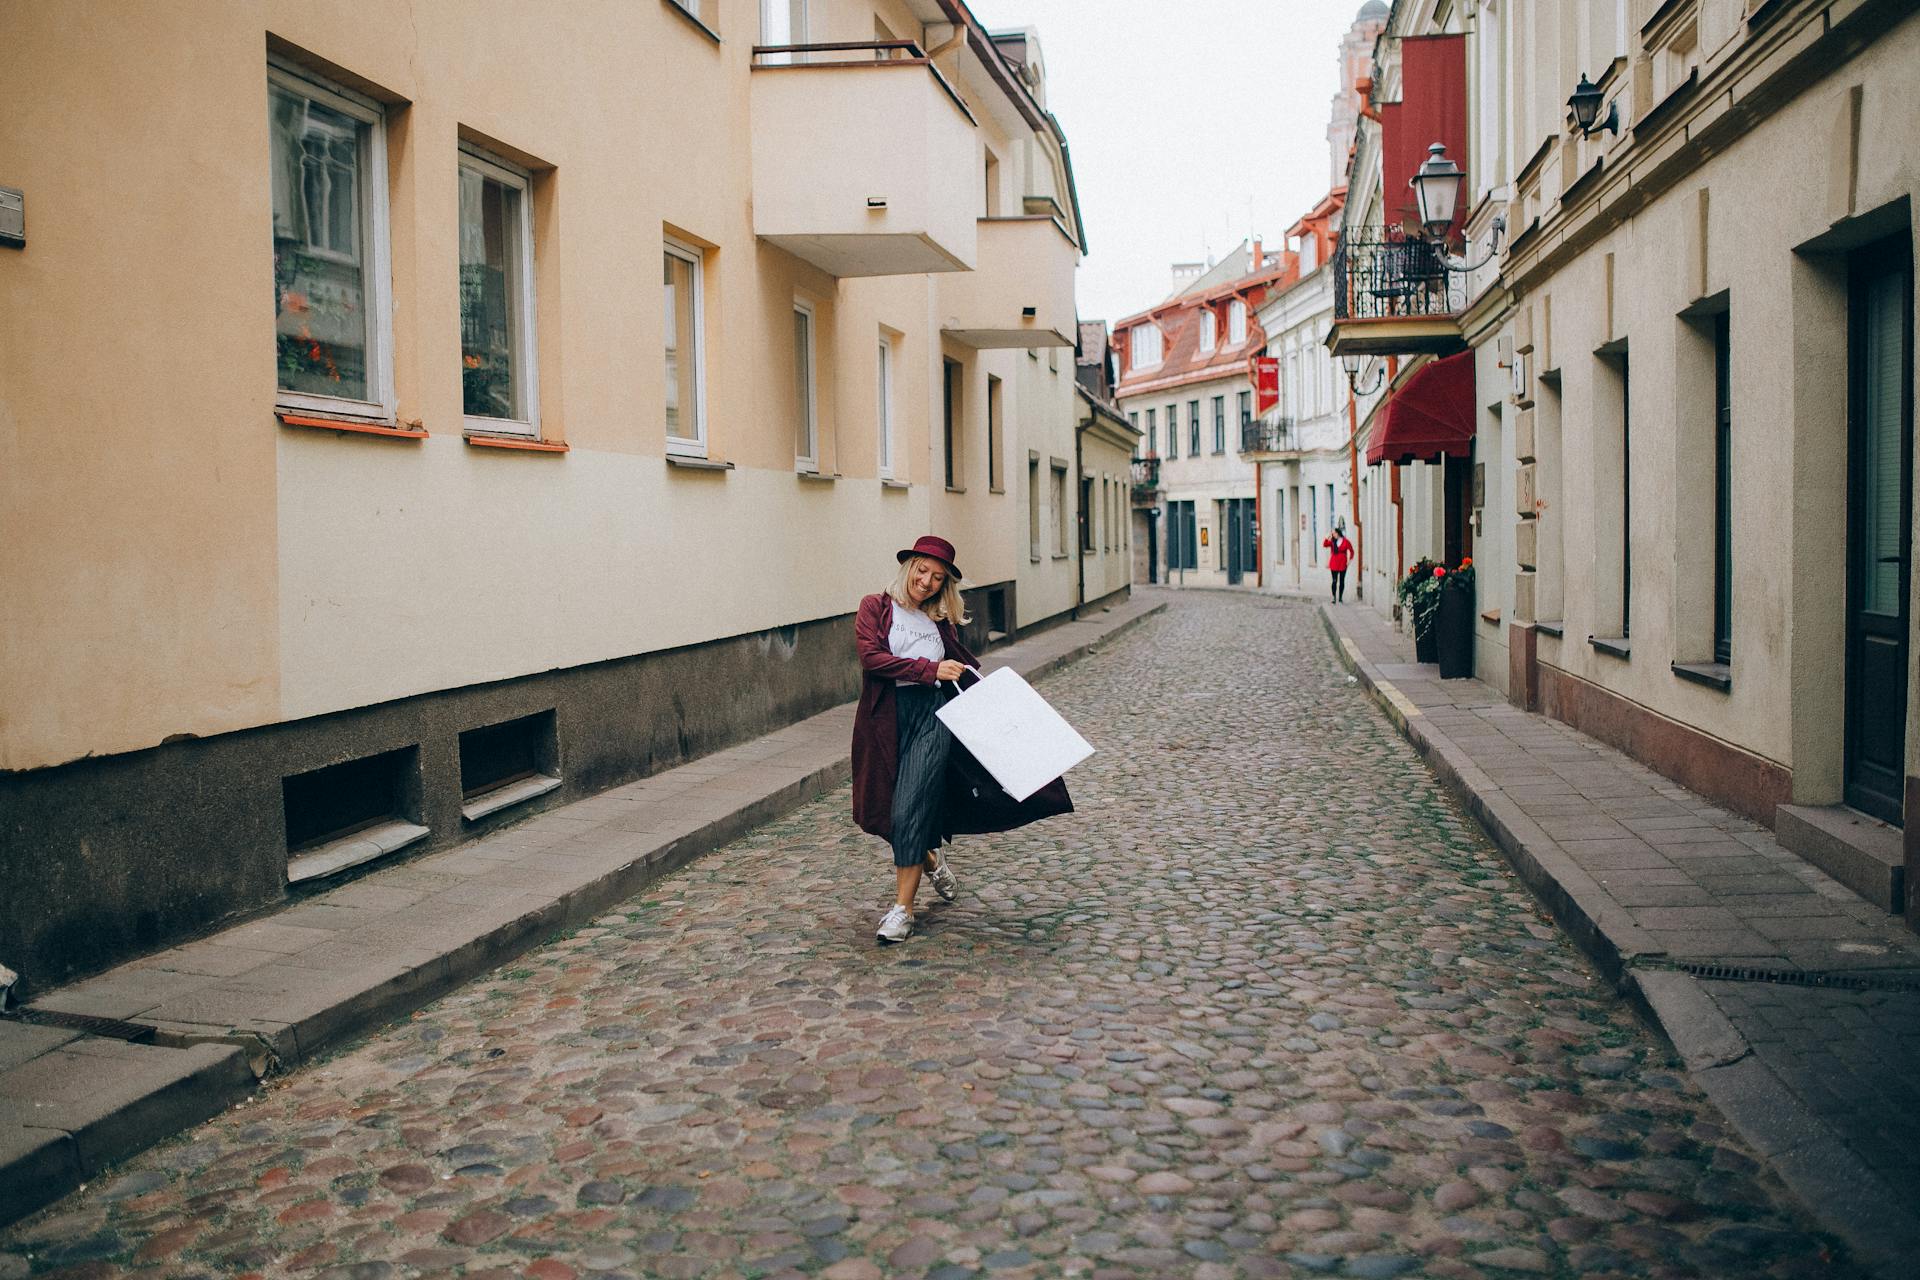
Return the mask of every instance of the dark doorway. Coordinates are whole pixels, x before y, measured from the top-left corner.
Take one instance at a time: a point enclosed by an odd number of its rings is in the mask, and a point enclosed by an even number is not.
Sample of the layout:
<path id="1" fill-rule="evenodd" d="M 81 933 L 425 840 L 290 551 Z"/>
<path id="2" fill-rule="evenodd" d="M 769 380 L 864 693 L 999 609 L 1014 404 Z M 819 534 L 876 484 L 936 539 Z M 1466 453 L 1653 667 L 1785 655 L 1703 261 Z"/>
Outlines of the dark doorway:
<path id="1" fill-rule="evenodd" d="M 1473 538 L 1471 524 L 1472 502 L 1472 458 L 1446 456 L 1443 463 L 1444 525 L 1444 563 L 1450 569 L 1473 554 Z"/>
<path id="2" fill-rule="evenodd" d="M 1847 675 L 1845 745 L 1845 797 L 1847 804 L 1890 823 L 1901 824 L 1906 732 L 1912 479 L 1913 298 L 1911 253 L 1905 231 L 1896 239 L 1861 251 L 1849 264 L 1849 471 L 1847 561 Z"/>
<path id="3" fill-rule="evenodd" d="M 1222 502 L 1223 551 L 1228 583 L 1236 585 L 1241 584 L 1245 574 L 1254 570 L 1257 565 L 1257 550 L 1255 546 L 1255 530 L 1254 499 L 1227 499 Z"/>
<path id="4" fill-rule="evenodd" d="M 1148 584 L 1159 583 L 1159 512 L 1156 508 L 1145 511 L 1147 539 L 1147 558 Z"/>

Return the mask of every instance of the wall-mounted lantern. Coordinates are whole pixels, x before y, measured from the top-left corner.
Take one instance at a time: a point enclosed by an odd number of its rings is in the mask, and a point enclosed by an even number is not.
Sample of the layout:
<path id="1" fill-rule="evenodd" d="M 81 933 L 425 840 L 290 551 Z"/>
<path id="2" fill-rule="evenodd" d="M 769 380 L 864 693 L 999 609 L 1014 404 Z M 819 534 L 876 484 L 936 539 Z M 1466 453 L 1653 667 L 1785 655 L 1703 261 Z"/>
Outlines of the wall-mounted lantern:
<path id="1" fill-rule="evenodd" d="M 1415 190 L 1424 238 L 1434 246 L 1438 260 L 1448 271 L 1465 272 L 1477 269 L 1496 253 L 1506 227 L 1504 217 L 1496 216 L 1490 224 L 1490 237 L 1487 254 L 1478 262 L 1453 261 L 1446 256 L 1444 246 L 1448 232 L 1452 226 L 1464 186 L 1465 174 L 1447 155 L 1444 144 L 1437 141 L 1430 145 L 1428 158 L 1408 182 Z"/>
<path id="2" fill-rule="evenodd" d="M 1606 118 L 1600 119 L 1599 112 L 1604 96 L 1600 88 L 1591 82 L 1583 73 L 1567 104 L 1576 124 L 1584 135 L 1589 135 L 1603 128 L 1616 135 L 1619 131 L 1617 103 L 1608 102 Z"/>

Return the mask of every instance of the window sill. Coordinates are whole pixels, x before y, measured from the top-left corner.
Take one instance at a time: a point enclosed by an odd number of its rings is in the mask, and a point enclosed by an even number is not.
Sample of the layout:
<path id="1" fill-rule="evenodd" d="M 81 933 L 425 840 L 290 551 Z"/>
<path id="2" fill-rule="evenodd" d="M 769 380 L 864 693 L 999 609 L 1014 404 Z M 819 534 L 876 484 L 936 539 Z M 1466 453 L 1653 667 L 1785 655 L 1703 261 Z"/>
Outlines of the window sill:
<path id="1" fill-rule="evenodd" d="M 1502 611 L 1498 608 L 1487 611 L 1483 611 L 1480 615 L 1481 621 L 1494 625 L 1498 625 L 1502 617 Z"/>
<path id="2" fill-rule="evenodd" d="M 1039 564 L 1042 562 L 1042 557 L 1036 553 L 1030 553 L 1030 563 Z"/>
<path id="3" fill-rule="evenodd" d="M 733 463 L 709 458 L 674 454 L 666 454 L 666 462 L 669 467 L 694 471 L 723 472 L 731 471 L 736 467 Z"/>
<path id="4" fill-rule="evenodd" d="M 413 440 L 426 439 L 430 433 L 423 427 L 402 427 L 390 422 L 331 417 L 281 410 L 275 414 L 284 426 L 347 432 L 392 438 Z"/>
<path id="5" fill-rule="evenodd" d="M 1053 553 L 1051 558 L 1056 561 L 1068 559 L 1070 553 L 1062 551 Z"/>
<path id="6" fill-rule="evenodd" d="M 1536 631 L 1559 639 L 1564 637 L 1564 630 L 1563 623 L 1559 621 L 1536 621 L 1535 626 Z"/>
<path id="7" fill-rule="evenodd" d="M 663 0 L 667 7 L 672 10 L 716 45 L 722 44 L 720 35 L 697 16 L 689 11 L 676 0 Z"/>
<path id="8" fill-rule="evenodd" d="M 898 492 L 910 491 L 911 483 L 891 478 L 882 478 L 880 483 L 883 490 Z"/>
<path id="9" fill-rule="evenodd" d="M 1004 495 L 1006 492 L 1004 485 L 991 485 L 988 493 L 998 495 Z"/>
<path id="10" fill-rule="evenodd" d="M 965 494 L 968 490 L 963 486 L 946 485 L 945 492 L 952 494 Z"/>
<path id="11" fill-rule="evenodd" d="M 462 817 L 469 822 L 477 821 L 492 814 L 549 793 L 562 786 L 559 778 L 547 775 L 535 775 L 513 781 L 471 797 L 462 807 Z"/>
<path id="12" fill-rule="evenodd" d="M 796 470 L 795 475 L 800 481 L 825 484 L 831 484 L 840 478 L 840 473 L 825 473 L 817 471 L 801 470 Z"/>
<path id="13" fill-rule="evenodd" d="M 1630 640 L 1624 637 L 1608 638 L 1589 636 L 1588 644 L 1597 651 L 1622 660 L 1630 660 L 1631 648 Z"/>
<path id="14" fill-rule="evenodd" d="M 286 876 L 290 885 L 323 878 L 388 855 L 417 842 L 430 834 L 428 827 L 405 821 L 395 820 L 371 826 L 289 857 Z"/>
<path id="15" fill-rule="evenodd" d="M 1672 672 L 1682 679 L 1725 692 L 1730 691 L 1731 683 L 1730 664 L 1714 662 L 1690 663 L 1674 662 L 1670 665 Z"/>
<path id="16" fill-rule="evenodd" d="M 569 451 L 569 445 L 564 442 L 548 441 L 524 437 L 467 432 L 464 438 L 469 446 L 551 454 L 563 454 Z"/>

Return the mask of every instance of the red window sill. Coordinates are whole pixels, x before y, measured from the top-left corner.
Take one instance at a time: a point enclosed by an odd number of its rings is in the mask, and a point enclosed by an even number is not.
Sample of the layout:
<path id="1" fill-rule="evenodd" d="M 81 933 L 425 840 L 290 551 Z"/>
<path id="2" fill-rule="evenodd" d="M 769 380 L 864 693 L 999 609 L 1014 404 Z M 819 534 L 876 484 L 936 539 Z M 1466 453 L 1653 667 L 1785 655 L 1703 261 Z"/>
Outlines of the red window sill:
<path id="1" fill-rule="evenodd" d="M 423 428 L 412 428 L 384 425 L 372 422 L 281 411 L 275 415 L 286 426 L 338 431 L 414 440 L 428 438 L 429 432 Z"/>
<path id="2" fill-rule="evenodd" d="M 546 453 L 567 453 L 570 445 L 564 442 L 543 441 L 524 438 L 468 434 L 465 438 L 469 446 Z"/>

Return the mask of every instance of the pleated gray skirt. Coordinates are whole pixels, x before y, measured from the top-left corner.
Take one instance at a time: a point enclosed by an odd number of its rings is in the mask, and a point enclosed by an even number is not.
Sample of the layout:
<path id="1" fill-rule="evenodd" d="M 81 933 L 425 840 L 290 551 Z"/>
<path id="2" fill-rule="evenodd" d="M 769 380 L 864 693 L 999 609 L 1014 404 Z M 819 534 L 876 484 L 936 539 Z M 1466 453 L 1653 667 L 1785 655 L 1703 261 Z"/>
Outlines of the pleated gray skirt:
<path id="1" fill-rule="evenodd" d="M 895 691 L 898 762 L 891 818 L 891 844 L 896 868 L 922 865 L 936 841 L 951 734 L 935 714 L 942 700 L 937 686 L 901 685 Z"/>

